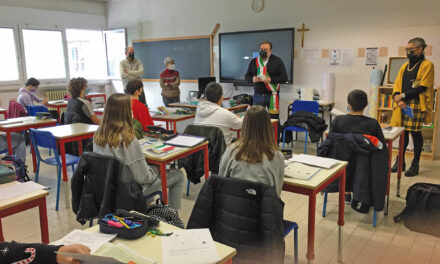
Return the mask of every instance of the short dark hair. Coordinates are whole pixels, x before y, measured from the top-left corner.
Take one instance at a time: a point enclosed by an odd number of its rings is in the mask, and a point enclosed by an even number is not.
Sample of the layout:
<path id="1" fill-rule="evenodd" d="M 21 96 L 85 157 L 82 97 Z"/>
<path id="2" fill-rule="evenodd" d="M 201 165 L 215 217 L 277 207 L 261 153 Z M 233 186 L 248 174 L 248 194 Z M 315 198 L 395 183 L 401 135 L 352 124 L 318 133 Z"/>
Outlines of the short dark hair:
<path id="1" fill-rule="evenodd" d="M 368 104 L 368 100 L 367 95 L 363 90 L 362 90 L 357 89 L 353 90 L 348 94 L 347 101 L 350 106 L 351 106 L 352 110 L 356 112 L 361 111 L 363 111 Z"/>
<path id="2" fill-rule="evenodd" d="M 74 99 L 75 98 L 80 97 L 81 91 L 87 83 L 87 81 L 85 78 L 79 77 L 77 78 L 73 78 L 71 79 L 68 87 L 68 91 Z"/>
<path id="3" fill-rule="evenodd" d="M 213 82 L 211 82 L 207 84 L 205 92 L 206 99 L 211 102 L 216 103 L 218 102 L 223 94 L 222 87 L 219 83 Z"/>
<path id="4" fill-rule="evenodd" d="M 128 82 L 126 86 L 126 91 L 131 95 L 133 95 L 135 92 L 143 87 L 143 83 L 141 81 L 137 80 L 132 80 Z"/>
<path id="5" fill-rule="evenodd" d="M 417 38 L 414 38 L 408 41 L 408 43 L 412 43 L 417 47 L 422 47 L 424 51 L 424 49 L 428 46 L 427 45 L 424 39 L 419 37 L 415 37 Z"/>
<path id="6" fill-rule="evenodd" d="M 263 44 L 269 44 L 270 45 L 270 49 L 272 49 L 272 43 L 271 42 L 267 40 L 264 40 L 259 43 L 259 47 Z"/>
<path id="7" fill-rule="evenodd" d="M 28 79 L 25 85 L 28 86 L 39 86 L 40 82 L 35 78 L 32 77 Z"/>

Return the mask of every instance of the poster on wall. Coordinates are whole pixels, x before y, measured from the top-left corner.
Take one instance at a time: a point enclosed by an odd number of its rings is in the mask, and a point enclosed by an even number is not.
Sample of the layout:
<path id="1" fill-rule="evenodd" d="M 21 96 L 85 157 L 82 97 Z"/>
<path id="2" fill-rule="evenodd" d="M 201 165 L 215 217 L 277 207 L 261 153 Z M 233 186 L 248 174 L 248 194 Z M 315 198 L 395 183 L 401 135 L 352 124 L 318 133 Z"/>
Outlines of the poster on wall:
<path id="1" fill-rule="evenodd" d="M 308 64 L 317 64 L 318 61 L 320 57 L 320 50 L 318 49 L 306 49 L 305 52 L 305 63 Z"/>
<path id="2" fill-rule="evenodd" d="M 341 60 L 340 51 L 339 49 L 330 49 L 329 52 L 329 65 L 334 66 L 339 65 L 341 64 Z"/>
<path id="3" fill-rule="evenodd" d="M 378 49 L 377 47 L 375 48 L 366 48 L 366 65 L 369 66 L 373 66 L 377 65 L 378 61 Z"/>
<path id="4" fill-rule="evenodd" d="M 345 66 L 351 66 L 353 65 L 354 55 L 354 49 L 344 49 L 342 52 L 342 65 Z"/>

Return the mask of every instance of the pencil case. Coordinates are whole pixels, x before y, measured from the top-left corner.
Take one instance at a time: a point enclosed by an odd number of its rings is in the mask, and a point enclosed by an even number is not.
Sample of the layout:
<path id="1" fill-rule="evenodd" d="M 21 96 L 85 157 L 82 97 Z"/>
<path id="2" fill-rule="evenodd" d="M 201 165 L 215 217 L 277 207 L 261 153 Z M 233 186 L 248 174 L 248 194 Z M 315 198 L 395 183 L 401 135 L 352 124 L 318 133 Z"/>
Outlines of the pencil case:
<path id="1" fill-rule="evenodd" d="M 100 232 L 108 234 L 117 234 L 117 237 L 131 240 L 136 239 L 145 235 L 147 231 L 149 226 L 147 221 L 139 217 L 130 216 L 120 213 L 114 214 L 108 214 L 103 217 L 99 219 L 99 228 Z"/>

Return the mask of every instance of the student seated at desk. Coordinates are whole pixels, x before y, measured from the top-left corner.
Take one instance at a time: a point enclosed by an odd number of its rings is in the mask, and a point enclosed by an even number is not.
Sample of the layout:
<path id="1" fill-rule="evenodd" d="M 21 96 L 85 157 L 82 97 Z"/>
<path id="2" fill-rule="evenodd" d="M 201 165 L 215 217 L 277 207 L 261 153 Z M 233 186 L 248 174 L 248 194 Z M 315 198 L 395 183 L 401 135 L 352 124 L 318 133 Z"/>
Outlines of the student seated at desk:
<path id="1" fill-rule="evenodd" d="M 222 130 L 225 140 L 227 145 L 231 143 L 233 139 L 233 135 L 237 132 L 231 131 L 231 128 L 236 130 L 241 129 L 242 123 L 242 119 L 230 111 L 222 107 L 223 98 L 223 94 L 222 87 L 219 83 L 211 82 L 206 87 L 205 93 L 206 101 L 200 101 L 197 106 L 196 115 L 194 123 L 196 125 L 202 125 L 218 127 Z"/>
<path id="2" fill-rule="evenodd" d="M 37 79 L 33 78 L 29 78 L 26 83 L 25 85 L 26 86 L 19 89 L 19 94 L 17 100 L 18 103 L 26 109 L 27 106 L 32 106 L 41 104 L 46 106 L 48 102 L 48 98 L 42 98 L 38 97 L 35 93 L 38 89 L 40 83 Z"/>
<path id="3" fill-rule="evenodd" d="M 139 101 L 139 97 L 143 92 L 143 84 L 141 81 L 137 80 L 132 80 L 127 83 L 126 88 L 126 92 L 130 94 L 131 100 L 131 107 L 133 114 L 133 118 L 139 121 L 141 124 L 144 131 L 148 131 L 148 130 L 147 126 L 154 125 L 154 123 L 151 117 L 148 109 L 145 104 L 144 104 Z"/>
<path id="4" fill-rule="evenodd" d="M 352 91 L 348 94 L 347 100 L 348 106 L 347 105 L 348 115 L 340 115 L 335 118 L 332 122 L 329 133 L 339 133 L 343 134 L 347 133 L 364 134 L 376 137 L 378 139 L 382 142 L 383 146 L 386 146 L 386 142 L 380 125 L 377 120 L 363 115 L 363 111 L 368 104 L 368 100 L 367 95 L 364 91 L 356 89 Z M 346 193 L 345 198 L 346 202 L 349 203 L 352 201 L 351 193 Z"/>
<path id="5" fill-rule="evenodd" d="M 78 253 L 88 255 L 90 254 L 90 249 L 86 246 L 78 244 L 63 246 L 50 245 L 39 243 L 18 243 L 13 241 L 11 242 L 0 242 L 0 263 L 35 263 L 56 264 L 54 263 L 63 264 L 79 264 L 80 262 L 71 258 L 56 253 L 54 251 L 70 253 Z"/>
<path id="6" fill-rule="evenodd" d="M 124 94 L 114 94 L 107 100 L 102 123 L 94 135 L 93 146 L 93 152 L 103 155 L 117 157 L 128 166 L 137 182 L 143 186 L 143 194 L 146 195 L 156 191 L 162 190 L 161 176 L 158 173 L 158 169 L 154 166 L 150 167 L 146 161 L 140 145 L 135 137 L 131 120 L 132 114 L 131 110 L 130 97 Z M 183 173 L 179 170 L 172 169 L 167 172 L 167 183 L 169 190 L 169 204 L 178 211 L 181 207 L 182 190 L 184 183 Z"/>
<path id="7" fill-rule="evenodd" d="M 61 120 L 63 124 L 81 123 L 92 124 L 100 124 L 100 121 L 97 117 L 94 112 L 90 101 L 85 98 L 85 95 L 87 87 L 87 80 L 83 78 L 80 77 L 71 79 L 69 85 L 68 90 L 72 97 L 67 104 L 67 108 L 64 114 L 64 120 Z"/>
<path id="8" fill-rule="evenodd" d="M 228 146 L 221 159 L 219 171 L 219 176 L 238 178 L 255 182 L 263 183 L 269 186 L 274 187 L 279 197 L 280 196 L 284 179 L 284 157 L 275 141 L 269 113 L 263 106 L 252 106 L 246 113 L 243 122 L 242 135 L 237 141 Z"/>
<path id="9" fill-rule="evenodd" d="M 17 159 L 21 159 L 24 164 L 26 161 L 26 147 L 25 140 L 23 135 L 19 133 L 11 133 L 11 141 L 12 147 L 14 154 Z M 0 150 L 3 150 L 8 149 L 8 145 L 7 138 L 6 134 L 0 134 Z"/>

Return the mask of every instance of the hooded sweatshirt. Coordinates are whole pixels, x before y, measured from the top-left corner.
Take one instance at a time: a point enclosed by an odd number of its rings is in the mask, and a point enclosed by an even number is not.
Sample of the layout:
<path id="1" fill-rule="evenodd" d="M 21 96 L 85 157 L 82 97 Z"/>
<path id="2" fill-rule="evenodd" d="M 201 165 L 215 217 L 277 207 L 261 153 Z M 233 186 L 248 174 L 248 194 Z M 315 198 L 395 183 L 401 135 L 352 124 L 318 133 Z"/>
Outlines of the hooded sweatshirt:
<path id="1" fill-rule="evenodd" d="M 216 104 L 209 101 L 200 101 L 197 107 L 195 120 L 194 125 L 202 125 L 218 127 L 222 130 L 225 140 L 226 144 L 230 144 L 234 136 L 235 132 L 229 129 L 233 129 L 237 130 L 242 128 L 242 119 L 233 113 L 226 109 Z"/>
<path id="2" fill-rule="evenodd" d="M 43 100 L 43 99 L 39 97 L 33 92 L 28 91 L 25 87 L 23 87 L 19 89 L 19 95 L 17 99 L 17 102 L 26 109 L 27 106 L 32 106 L 42 102 Z"/>

